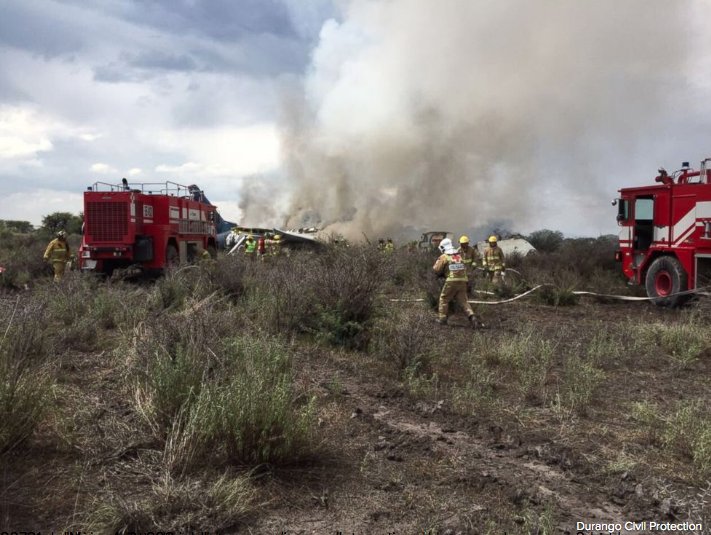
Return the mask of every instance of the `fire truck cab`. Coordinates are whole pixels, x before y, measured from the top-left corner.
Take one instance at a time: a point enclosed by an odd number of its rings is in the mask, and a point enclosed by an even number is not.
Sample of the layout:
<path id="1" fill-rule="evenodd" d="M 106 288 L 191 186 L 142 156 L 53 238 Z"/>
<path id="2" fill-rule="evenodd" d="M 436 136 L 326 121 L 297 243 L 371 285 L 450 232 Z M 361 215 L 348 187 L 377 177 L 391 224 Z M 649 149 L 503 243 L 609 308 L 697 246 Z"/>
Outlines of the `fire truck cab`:
<path id="1" fill-rule="evenodd" d="M 655 179 L 656 185 L 619 189 L 620 197 L 612 202 L 618 206 L 617 222 L 621 229 L 619 236 L 619 249 L 616 253 L 616 260 L 621 261 L 624 274 L 633 283 L 644 285 L 648 296 L 661 306 L 675 306 L 681 304 L 689 295 L 675 295 L 696 288 L 711 275 L 711 169 L 706 169 L 711 157 L 701 162 L 699 170 L 693 170 L 686 161 L 681 169 L 669 175 L 662 167 Z"/>
<path id="2" fill-rule="evenodd" d="M 216 257 L 216 208 L 207 201 L 202 191 L 195 186 L 184 186 L 171 182 L 130 184 L 124 178 L 122 184 L 116 185 L 98 182 L 87 188 L 84 194 L 84 215 L 83 236 L 79 254 L 79 266 L 82 271 L 93 271 L 110 275 L 117 268 L 137 267 L 146 272 L 159 272 L 170 266 L 199 259 L 204 250 Z"/>

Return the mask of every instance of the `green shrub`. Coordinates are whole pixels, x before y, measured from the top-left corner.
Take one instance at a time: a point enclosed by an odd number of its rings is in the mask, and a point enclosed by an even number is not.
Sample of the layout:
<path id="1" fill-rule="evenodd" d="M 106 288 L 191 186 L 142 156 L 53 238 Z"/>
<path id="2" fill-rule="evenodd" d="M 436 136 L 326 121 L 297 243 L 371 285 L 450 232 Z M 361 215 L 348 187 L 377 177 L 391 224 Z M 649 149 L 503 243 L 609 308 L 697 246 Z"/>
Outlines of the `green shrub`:
<path id="1" fill-rule="evenodd" d="M 297 253 L 270 263 L 255 263 L 247 269 L 244 281 L 246 289 L 244 302 L 249 314 L 265 329 L 272 332 L 285 330 L 312 333 L 334 345 L 358 349 L 366 348 L 377 309 L 378 293 L 383 286 L 383 255 L 369 247 L 349 247 L 333 247 L 323 254 Z"/>
<path id="2" fill-rule="evenodd" d="M 0 266 L 4 267 L 4 271 L 0 276 L 0 287 L 23 288 L 30 284 L 36 279 L 47 277 L 52 273 L 52 269 L 43 259 L 43 254 L 48 242 L 43 241 L 35 234 L 18 234 L 5 230 L 0 238 L 3 245 L 0 249 Z"/>
<path id="3" fill-rule="evenodd" d="M 231 460 L 243 463 L 270 463 L 275 464 L 291 462 L 308 452 L 310 442 L 313 416 L 313 398 L 300 404 L 296 402 L 291 371 L 291 358 L 284 344 L 274 339 L 235 338 L 226 349 L 231 366 L 229 383 L 210 391 L 215 416 L 209 420 L 214 427 L 207 426 L 207 436 L 217 444 L 223 444 Z"/>

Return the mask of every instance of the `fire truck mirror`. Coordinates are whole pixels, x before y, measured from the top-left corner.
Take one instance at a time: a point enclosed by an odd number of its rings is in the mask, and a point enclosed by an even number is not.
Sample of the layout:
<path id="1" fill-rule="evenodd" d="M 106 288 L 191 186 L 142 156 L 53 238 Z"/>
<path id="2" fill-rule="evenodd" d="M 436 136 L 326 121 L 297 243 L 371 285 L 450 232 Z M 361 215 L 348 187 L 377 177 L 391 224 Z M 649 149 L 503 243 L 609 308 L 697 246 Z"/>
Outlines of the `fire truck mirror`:
<path id="1" fill-rule="evenodd" d="M 619 199 L 619 201 L 617 204 L 618 207 L 617 222 L 620 223 L 628 220 L 628 216 L 629 212 L 628 208 L 629 204 L 627 200 Z"/>

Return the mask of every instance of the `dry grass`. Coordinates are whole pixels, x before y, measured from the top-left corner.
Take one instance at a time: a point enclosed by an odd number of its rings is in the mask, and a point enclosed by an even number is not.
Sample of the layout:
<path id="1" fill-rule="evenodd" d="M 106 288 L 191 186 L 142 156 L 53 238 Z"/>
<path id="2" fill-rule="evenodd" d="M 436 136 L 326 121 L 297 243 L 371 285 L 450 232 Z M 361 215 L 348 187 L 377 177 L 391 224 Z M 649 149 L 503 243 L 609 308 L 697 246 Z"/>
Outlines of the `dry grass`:
<path id="1" fill-rule="evenodd" d="M 268 492 L 251 478 L 253 466 L 300 466 L 330 455 L 365 461 L 345 466 L 367 481 L 385 468 L 397 474 L 402 496 L 422 527 L 441 503 L 408 481 L 436 487 L 451 461 L 435 445 L 411 444 L 401 464 L 378 457 L 381 428 L 367 413 L 386 409 L 424 411 L 426 420 L 457 426 L 464 421 L 471 440 L 505 442 L 506 436 L 521 438 L 524 457 L 542 443 L 568 448 L 573 475 L 580 466 L 606 467 L 604 478 L 625 471 L 663 479 L 671 466 L 685 484 L 696 485 L 711 473 L 711 427 L 702 379 L 707 366 L 708 328 L 693 310 L 658 313 L 645 305 L 628 309 L 567 301 L 571 290 L 620 282 L 605 259 L 607 244 L 594 242 L 563 244 L 552 254 L 515 260 L 524 284 L 553 283 L 544 306 L 529 302 L 477 310 L 489 328 L 475 332 L 456 323 L 445 329 L 434 324 L 434 314 L 422 304 L 388 302 L 388 297 L 439 295 L 438 282 L 431 277 L 432 254 L 406 253 L 386 257 L 371 248 L 342 248 L 325 255 L 299 253 L 262 264 L 235 257 L 175 271 L 152 284 L 131 284 L 70 275 L 60 284 L 34 278 L 11 324 L 0 319 L 0 336 L 10 327 L 0 347 L 0 406 L 0 448 L 13 457 L 19 443 L 51 462 L 85 463 L 95 483 L 87 486 L 63 512 L 75 528 L 115 532 L 154 529 L 186 530 L 207 526 L 231 530 L 250 522 L 270 499 L 295 500 L 299 491 Z M 554 505 L 530 501 L 472 514 L 460 523 L 484 532 L 503 526 L 514 533 L 551 533 L 556 523 Z M 486 496 L 475 478 L 456 488 L 466 496 Z M 371 371 L 370 385 L 354 393 L 352 384 Z M 695 397 L 677 401 L 672 386 Z M 360 413 L 353 411 L 375 395 L 380 396 Z M 446 524 L 433 516 L 431 527 L 444 529 Z M 469 455 L 460 443 L 451 449 Z"/>

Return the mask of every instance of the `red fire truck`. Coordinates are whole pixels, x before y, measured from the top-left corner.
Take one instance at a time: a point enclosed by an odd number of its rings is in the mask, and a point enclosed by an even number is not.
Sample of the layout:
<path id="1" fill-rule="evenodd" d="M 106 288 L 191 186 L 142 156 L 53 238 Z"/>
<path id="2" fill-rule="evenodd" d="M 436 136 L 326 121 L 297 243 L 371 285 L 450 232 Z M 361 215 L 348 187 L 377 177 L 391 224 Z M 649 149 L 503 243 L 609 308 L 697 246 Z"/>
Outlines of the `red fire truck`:
<path id="1" fill-rule="evenodd" d="M 118 185 L 97 182 L 84 192 L 84 217 L 83 236 L 79 257 L 80 268 L 84 271 L 94 271 L 110 275 L 115 269 L 135 266 L 146 272 L 159 272 L 169 266 L 198 259 L 200 254 L 206 250 L 214 257 L 216 253 L 216 208 L 208 202 L 203 193 L 197 186 L 183 186 L 172 182 L 158 183 L 130 184 L 124 178 L 122 183 Z"/>
<path id="2" fill-rule="evenodd" d="M 618 206 L 617 222 L 622 227 L 619 236 L 620 247 L 615 258 L 622 263 L 623 272 L 630 281 L 644 286 L 649 297 L 655 298 L 654 303 L 664 306 L 675 306 L 681 304 L 689 296 L 675 294 L 707 285 L 711 274 L 711 169 L 707 168 L 710 157 L 701 162 L 699 170 L 692 169 L 687 162 L 682 163 L 682 168 L 669 175 L 662 167 L 655 180 L 658 185 L 619 189 L 621 197 L 612 203 Z"/>

